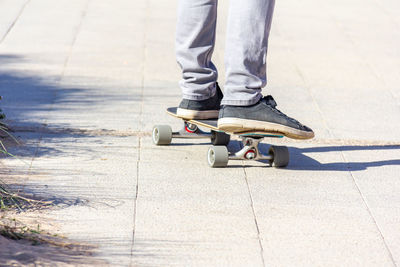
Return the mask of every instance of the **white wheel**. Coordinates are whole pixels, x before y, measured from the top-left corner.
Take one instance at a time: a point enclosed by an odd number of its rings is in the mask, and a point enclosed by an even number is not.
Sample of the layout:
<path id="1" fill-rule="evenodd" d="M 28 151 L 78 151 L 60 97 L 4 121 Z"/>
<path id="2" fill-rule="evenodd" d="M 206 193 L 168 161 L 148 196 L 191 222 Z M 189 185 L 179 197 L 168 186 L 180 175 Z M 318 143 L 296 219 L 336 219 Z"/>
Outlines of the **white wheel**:
<path id="1" fill-rule="evenodd" d="M 272 159 L 270 161 L 271 166 L 282 168 L 287 166 L 289 162 L 289 152 L 287 147 L 285 146 L 271 146 L 269 150 L 269 155 L 273 156 L 272 157 Z"/>
<path id="2" fill-rule="evenodd" d="M 229 153 L 226 146 L 211 146 L 208 151 L 207 155 L 208 163 L 210 167 L 226 167 L 228 163 L 229 159 Z"/>
<path id="3" fill-rule="evenodd" d="M 168 125 L 157 125 L 153 127 L 152 136 L 153 143 L 156 145 L 168 145 L 171 143 L 172 137 L 172 130 L 170 126 Z"/>

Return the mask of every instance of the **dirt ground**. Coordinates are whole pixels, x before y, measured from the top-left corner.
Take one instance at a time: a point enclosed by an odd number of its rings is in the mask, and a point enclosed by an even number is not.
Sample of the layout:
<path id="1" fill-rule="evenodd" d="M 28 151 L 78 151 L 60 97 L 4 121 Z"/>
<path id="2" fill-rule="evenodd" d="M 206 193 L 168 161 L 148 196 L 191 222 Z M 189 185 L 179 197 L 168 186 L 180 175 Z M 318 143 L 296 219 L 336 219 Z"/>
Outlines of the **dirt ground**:
<path id="1" fill-rule="evenodd" d="M 33 245 L 28 241 L 16 241 L 0 236 L 0 266 L 107 266 L 104 262 L 93 258 L 90 253 L 84 248 L 77 246 L 74 248 L 67 248 L 54 246 L 46 244 L 42 245 Z"/>
<path id="2" fill-rule="evenodd" d="M 96 247 L 92 245 L 79 243 L 70 240 L 61 234 L 56 222 L 46 219 L 46 209 L 22 212 L 10 211 L 0 211 L 0 266 L 108 266 L 105 262 L 97 259 L 93 256 L 96 252 Z M 20 240 L 12 239 L 13 237 Z"/>

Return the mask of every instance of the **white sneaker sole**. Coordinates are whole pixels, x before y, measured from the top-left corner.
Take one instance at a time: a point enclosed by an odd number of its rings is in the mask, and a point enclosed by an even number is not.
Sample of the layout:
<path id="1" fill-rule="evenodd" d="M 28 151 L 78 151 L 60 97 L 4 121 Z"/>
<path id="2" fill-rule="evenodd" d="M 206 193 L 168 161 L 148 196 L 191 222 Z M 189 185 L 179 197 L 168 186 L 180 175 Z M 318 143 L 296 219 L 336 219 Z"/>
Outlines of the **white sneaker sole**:
<path id="1" fill-rule="evenodd" d="M 178 108 L 176 113 L 178 117 L 189 120 L 194 119 L 201 119 L 199 120 L 206 119 L 217 119 L 219 114 L 219 110 L 210 110 L 202 111 L 190 110 L 186 109 Z"/>
<path id="2" fill-rule="evenodd" d="M 284 135 L 290 138 L 297 139 L 310 139 L 314 137 L 314 132 L 303 131 L 283 125 L 278 124 L 269 122 L 252 120 L 243 119 L 237 118 L 222 118 L 218 120 L 218 127 L 220 130 L 232 133 L 251 132 L 259 132 L 276 133 Z"/>

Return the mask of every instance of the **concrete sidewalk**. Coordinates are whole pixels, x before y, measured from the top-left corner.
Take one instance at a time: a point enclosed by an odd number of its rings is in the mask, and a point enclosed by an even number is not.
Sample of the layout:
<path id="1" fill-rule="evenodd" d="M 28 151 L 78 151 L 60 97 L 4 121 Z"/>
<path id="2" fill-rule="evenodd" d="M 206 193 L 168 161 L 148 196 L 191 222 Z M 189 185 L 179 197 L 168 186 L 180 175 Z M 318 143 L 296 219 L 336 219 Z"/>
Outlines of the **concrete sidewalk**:
<path id="1" fill-rule="evenodd" d="M 400 2 L 395 0 L 305 1 L 286 0 L 277 2 L 270 40 L 268 63 L 269 83 L 264 93 L 273 95 L 278 103 L 278 108 L 315 129 L 316 138 L 305 143 L 284 139 L 278 142 L 289 146 L 292 160 L 286 169 L 266 168 L 264 163 L 232 161 L 225 169 L 210 169 L 206 162 L 207 140 L 176 141 L 171 146 L 157 147 L 152 144 L 150 134 L 153 124 L 169 124 L 177 129 L 181 123 L 165 114 L 165 107 L 176 105 L 180 100 L 180 90 L 177 85 L 180 74 L 174 58 L 174 41 L 176 1 L 168 0 L 95 0 L 0 0 L 0 93 L 3 97 L 1 107 L 25 144 L 11 151 L 30 164 L 10 158 L 1 159 L 2 169 L 23 171 L 27 190 L 56 199 L 61 207 L 42 215 L 60 225 L 62 233 L 73 239 L 99 245 L 98 257 L 117 266 L 400 266 L 400 16 Z M 213 58 L 220 71 L 220 84 L 224 81 L 223 65 L 225 21 L 228 3 L 220 0 L 217 47 Z M 238 142 L 231 142 L 230 149 L 238 149 Z"/>

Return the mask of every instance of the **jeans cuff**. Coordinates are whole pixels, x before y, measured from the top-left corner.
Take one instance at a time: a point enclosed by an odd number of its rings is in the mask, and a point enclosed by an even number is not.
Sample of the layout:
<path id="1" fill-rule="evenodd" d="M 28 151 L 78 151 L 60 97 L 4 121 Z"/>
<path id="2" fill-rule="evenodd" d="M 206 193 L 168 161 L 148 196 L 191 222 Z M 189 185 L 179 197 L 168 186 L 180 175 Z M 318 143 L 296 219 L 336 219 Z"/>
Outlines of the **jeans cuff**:
<path id="1" fill-rule="evenodd" d="M 261 94 L 257 94 L 257 95 L 254 99 L 246 100 L 238 100 L 226 99 L 222 99 L 221 104 L 221 105 L 236 106 L 248 106 L 253 105 L 260 101 L 260 100 L 262 97 L 262 95 Z"/>
<path id="2" fill-rule="evenodd" d="M 212 97 L 216 94 L 216 85 L 213 86 L 213 87 L 205 89 L 203 89 L 208 91 L 208 93 L 206 94 L 200 94 L 196 95 L 190 94 L 191 95 L 183 93 L 183 99 L 193 100 L 200 101 L 208 99 Z M 186 91 L 188 89 L 184 90 L 182 87 L 182 91 Z"/>

